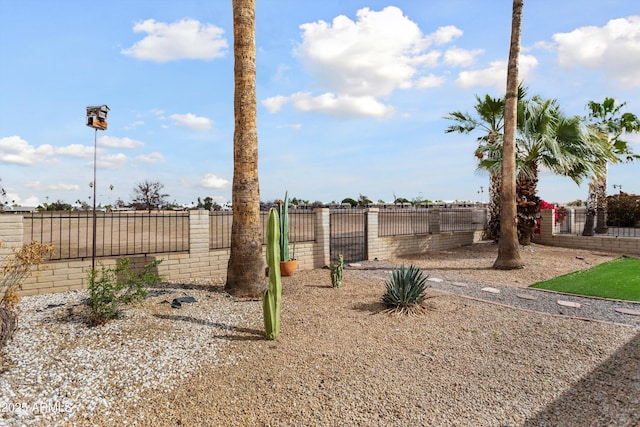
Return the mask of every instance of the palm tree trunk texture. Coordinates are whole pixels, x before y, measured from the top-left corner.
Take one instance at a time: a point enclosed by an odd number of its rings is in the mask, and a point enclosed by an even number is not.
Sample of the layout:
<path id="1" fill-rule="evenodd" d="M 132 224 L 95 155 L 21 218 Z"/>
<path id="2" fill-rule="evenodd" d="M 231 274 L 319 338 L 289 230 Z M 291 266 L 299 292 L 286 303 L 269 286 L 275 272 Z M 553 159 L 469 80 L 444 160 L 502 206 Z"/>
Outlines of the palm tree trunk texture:
<path id="1" fill-rule="evenodd" d="M 540 200 L 537 196 L 538 172 L 538 168 L 537 163 L 533 162 L 529 167 L 531 171 L 529 175 L 519 173 L 516 180 L 518 223 L 518 237 L 520 245 L 530 245 L 535 228 L 537 211 Z"/>
<path id="2" fill-rule="evenodd" d="M 605 172 L 600 176 L 596 182 L 595 190 L 596 196 L 596 220 L 595 233 L 600 234 L 606 234 L 608 230 L 607 223 L 607 195 L 606 191 L 607 183 L 607 164 L 604 164 Z"/>
<path id="3" fill-rule="evenodd" d="M 595 188 L 597 185 L 596 180 L 593 180 L 589 185 L 589 190 L 588 197 L 586 205 L 586 216 L 584 228 L 582 234 L 584 236 L 593 236 L 594 234 L 595 215 L 597 203 L 597 192 Z"/>
<path id="4" fill-rule="evenodd" d="M 502 173 L 500 237 L 498 243 L 498 255 L 493 267 L 497 269 L 516 269 L 524 266 L 520 256 L 517 232 L 516 185 L 516 141 L 518 90 L 518 60 L 520 49 L 520 43 L 523 0 L 513 0 L 512 23 L 506 88 L 505 109 Z"/>
<path id="5" fill-rule="evenodd" d="M 17 328 L 17 313 L 14 311 L 6 307 L 0 306 L 0 349 L 5 346 L 8 341 L 12 338 L 14 333 Z"/>
<path id="6" fill-rule="evenodd" d="M 232 190 L 232 201 L 233 217 L 230 254 L 225 290 L 233 296 L 247 298 L 260 298 L 265 288 L 265 271 L 262 250 L 262 237 L 260 215 L 260 201 L 258 171 L 258 144 L 256 118 L 257 108 L 256 94 L 255 35 L 255 0 L 233 0 L 234 52 L 234 113 L 235 119 L 234 142 L 234 172 Z"/>
<path id="7" fill-rule="evenodd" d="M 500 199 L 502 175 L 498 173 L 490 173 L 489 198 L 489 211 L 490 215 L 489 222 L 489 234 L 488 238 L 495 241 L 498 241 L 500 233 Z"/>

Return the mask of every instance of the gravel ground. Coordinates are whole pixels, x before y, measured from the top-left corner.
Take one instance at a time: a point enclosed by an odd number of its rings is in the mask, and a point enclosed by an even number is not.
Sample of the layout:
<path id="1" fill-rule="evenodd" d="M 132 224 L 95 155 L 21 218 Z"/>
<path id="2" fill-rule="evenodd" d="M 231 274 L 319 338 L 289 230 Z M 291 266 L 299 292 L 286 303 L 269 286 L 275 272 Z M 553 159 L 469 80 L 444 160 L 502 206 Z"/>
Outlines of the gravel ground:
<path id="1" fill-rule="evenodd" d="M 378 261 L 347 270 L 342 288 L 332 289 L 328 270 L 302 271 L 284 281 L 281 337 L 272 342 L 264 340 L 260 301 L 235 301 L 222 291 L 222 280 L 160 285 L 143 305 L 127 309 L 122 318 L 92 329 L 83 324 L 80 302 L 87 292 L 25 297 L 21 303 L 20 329 L 0 357 L 0 425 L 111 425 L 314 426 L 357 425 L 394 426 L 425 425 L 490 426 L 631 426 L 640 424 L 640 328 L 552 316 L 464 298 L 440 290 L 478 292 L 505 305 L 522 298 L 512 296 L 531 283 L 611 259 L 614 255 L 534 246 L 522 250 L 526 269 L 508 272 L 490 269 L 497 252 L 494 244 L 481 244 L 409 259 Z M 386 314 L 380 300 L 388 274 L 384 266 L 414 263 L 442 282 L 433 282 L 427 314 L 410 317 Z M 187 294 L 198 301 L 177 309 L 164 302 Z M 557 314 L 557 302 L 545 299 L 545 311 Z M 499 287 L 501 293 L 490 297 L 480 287 Z"/>

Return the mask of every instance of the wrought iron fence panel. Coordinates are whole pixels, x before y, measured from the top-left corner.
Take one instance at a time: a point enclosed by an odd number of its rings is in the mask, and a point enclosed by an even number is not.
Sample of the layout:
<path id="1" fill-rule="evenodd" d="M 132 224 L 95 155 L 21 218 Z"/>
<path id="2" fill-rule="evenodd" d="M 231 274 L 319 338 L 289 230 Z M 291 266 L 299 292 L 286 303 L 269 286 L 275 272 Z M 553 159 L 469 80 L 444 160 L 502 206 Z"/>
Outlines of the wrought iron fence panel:
<path id="1" fill-rule="evenodd" d="M 289 239 L 291 246 L 295 243 L 315 241 L 315 212 L 304 209 L 289 209 Z M 210 249 L 221 249 L 230 248 L 231 244 L 231 234 L 233 218 L 233 211 L 212 211 L 210 214 Z M 264 243 L 265 240 L 268 211 L 260 211 L 262 237 Z"/>
<path id="2" fill-rule="evenodd" d="M 173 252 L 184 252 L 189 250 L 189 212 L 160 211 L 151 213 L 145 212 L 96 212 L 96 256 L 101 257 L 134 255 Z M 26 244 L 33 240 L 52 245 L 56 251 L 53 260 L 88 258 L 92 256 L 93 238 L 93 213 L 89 212 L 63 211 L 65 212 L 41 212 L 28 214 L 23 217 L 23 239 Z"/>
<path id="3" fill-rule="evenodd" d="M 420 235 L 429 233 L 429 209 L 380 209 L 378 216 L 378 237 L 389 237 L 407 235 Z"/>
<path id="4" fill-rule="evenodd" d="M 440 231 L 443 232 L 468 231 L 480 231 L 486 229 L 486 217 L 484 209 L 460 208 L 445 208 L 439 210 L 440 216 Z"/>

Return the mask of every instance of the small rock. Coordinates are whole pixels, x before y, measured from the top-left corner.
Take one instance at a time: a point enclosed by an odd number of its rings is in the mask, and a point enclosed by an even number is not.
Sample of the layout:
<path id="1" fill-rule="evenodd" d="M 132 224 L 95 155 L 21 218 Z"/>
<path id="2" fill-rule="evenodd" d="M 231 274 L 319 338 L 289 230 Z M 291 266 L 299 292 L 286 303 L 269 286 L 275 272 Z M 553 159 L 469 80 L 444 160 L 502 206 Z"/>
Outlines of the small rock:
<path id="1" fill-rule="evenodd" d="M 640 316 L 640 310 L 636 310 L 623 308 L 615 308 L 615 311 L 624 314 L 632 315 L 636 316 Z"/>
<path id="2" fill-rule="evenodd" d="M 441 282 L 443 282 L 443 279 L 432 277 L 431 277 L 427 279 L 428 281 L 440 283 Z"/>
<path id="3" fill-rule="evenodd" d="M 534 301 L 538 300 L 538 297 L 532 295 L 520 293 L 518 293 L 517 292 L 516 297 L 523 299 Z"/>
<path id="4" fill-rule="evenodd" d="M 576 256 L 576 259 L 580 260 L 584 260 L 584 257 L 580 256 Z"/>
<path id="5" fill-rule="evenodd" d="M 351 267 L 360 267 L 363 265 L 359 263 L 349 263 L 348 265 Z"/>
<path id="6" fill-rule="evenodd" d="M 495 294 L 499 294 L 500 292 L 500 290 L 496 288 L 490 287 L 486 287 L 481 289 L 482 291 Z"/>
<path id="7" fill-rule="evenodd" d="M 453 282 L 451 283 L 453 286 L 462 287 L 467 287 L 469 286 L 465 283 L 459 282 Z"/>
<path id="8" fill-rule="evenodd" d="M 557 304 L 565 307 L 569 307 L 579 309 L 581 308 L 581 304 L 579 303 L 569 301 L 559 300 L 558 299 Z"/>

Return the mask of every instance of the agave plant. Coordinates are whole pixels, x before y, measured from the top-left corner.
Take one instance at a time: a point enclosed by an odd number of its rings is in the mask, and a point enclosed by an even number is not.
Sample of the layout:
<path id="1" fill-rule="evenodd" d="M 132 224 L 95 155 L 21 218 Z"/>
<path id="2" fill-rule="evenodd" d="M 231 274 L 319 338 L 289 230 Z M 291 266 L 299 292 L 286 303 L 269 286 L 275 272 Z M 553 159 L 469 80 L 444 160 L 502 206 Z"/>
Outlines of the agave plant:
<path id="1" fill-rule="evenodd" d="M 389 312 L 409 314 L 415 314 L 425 310 L 423 303 L 426 298 L 425 292 L 428 287 L 427 280 L 428 276 L 424 276 L 418 267 L 411 265 L 406 269 L 403 263 L 400 268 L 394 271 L 391 279 L 386 282 L 386 291 L 381 301 L 388 307 Z"/>

